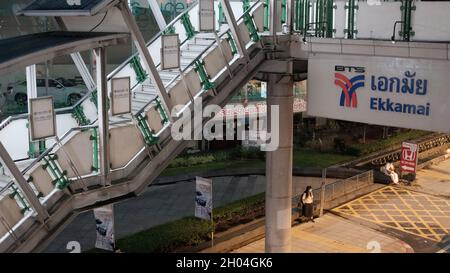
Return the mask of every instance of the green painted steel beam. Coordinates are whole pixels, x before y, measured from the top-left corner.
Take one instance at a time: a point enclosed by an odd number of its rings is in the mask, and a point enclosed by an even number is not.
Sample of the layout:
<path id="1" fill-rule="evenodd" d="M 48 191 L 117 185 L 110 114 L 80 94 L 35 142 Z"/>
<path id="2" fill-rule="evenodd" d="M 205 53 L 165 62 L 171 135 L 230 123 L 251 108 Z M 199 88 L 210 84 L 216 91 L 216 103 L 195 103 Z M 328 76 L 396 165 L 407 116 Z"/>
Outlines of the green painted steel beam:
<path id="1" fill-rule="evenodd" d="M 413 0 L 402 0 L 402 4 L 400 8 L 402 13 L 402 28 L 399 34 L 400 34 L 404 41 L 410 41 L 411 37 L 415 34 L 412 28 L 412 13 L 416 8 L 413 4 Z"/>
<path id="2" fill-rule="evenodd" d="M 138 56 L 134 56 L 130 61 L 130 65 L 133 69 L 135 73 L 137 81 L 140 83 L 144 82 L 147 78 L 148 76 L 147 72 L 143 68 Z"/>
<path id="3" fill-rule="evenodd" d="M 258 42 L 260 39 L 260 37 L 258 33 L 257 28 L 253 20 L 253 17 L 250 15 L 248 11 L 243 14 L 243 16 L 244 22 L 248 30 L 250 37 L 251 38 L 253 42 Z"/>
<path id="4" fill-rule="evenodd" d="M 265 0 L 264 5 L 264 31 L 268 31 L 269 29 L 269 20 L 270 16 L 269 11 L 269 0 Z"/>
<path id="5" fill-rule="evenodd" d="M 186 34 L 188 40 L 189 40 L 195 36 L 196 32 L 190 20 L 190 17 L 188 13 L 186 13 L 182 15 L 181 20 L 182 24 L 183 24 Z"/>
<path id="6" fill-rule="evenodd" d="M 233 54 L 233 55 L 237 54 L 237 47 L 235 42 L 230 31 L 227 31 L 227 37 L 226 39 L 230 46 L 231 50 L 231 51 Z"/>
<path id="7" fill-rule="evenodd" d="M 210 79 L 204 67 L 204 62 L 202 62 L 198 60 L 197 59 L 194 63 L 195 68 L 194 69 L 197 73 L 204 90 L 209 90 L 214 88 L 214 85 L 211 81 L 210 83 Z"/>
<path id="8" fill-rule="evenodd" d="M 226 24 L 227 22 L 226 17 L 224 13 L 223 7 L 221 2 L 220 1 L 218 7 L 219 11 L 219 15 L 218 22 L 220 27 L 222 24 Z"/>

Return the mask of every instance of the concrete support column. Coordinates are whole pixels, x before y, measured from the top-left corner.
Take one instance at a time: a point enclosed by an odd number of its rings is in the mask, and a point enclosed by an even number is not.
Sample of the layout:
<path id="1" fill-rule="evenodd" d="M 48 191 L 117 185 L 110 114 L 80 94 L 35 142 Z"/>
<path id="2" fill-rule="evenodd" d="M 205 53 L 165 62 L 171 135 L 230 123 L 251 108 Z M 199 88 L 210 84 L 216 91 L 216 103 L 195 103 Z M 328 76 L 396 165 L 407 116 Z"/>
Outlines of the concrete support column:
<path id="1" fill-rule="evenodd" d="M 100 167 L 101 179 L 102 185 L 107 186 L 111 184 L 110 178 L 110 174 L 109 129 L 108 95 L 106 73 L 106 48 L 95 48 L 96 63 L 97 97 L 98 119 L 99 140 L 100 160 Z"/>
<path id="2" fill-rule="evenodd" d="M 268 113 L 268 128 L 271 133 L 272 120 L 271 116 L 275 105 L 279 107 L 279 118 L 272 121 L 278 123 L 279 127 L 279 144 L 278 149 L 266 153 L 266 195 L 265 250 L 267 253 L 282 252 L 291 252 L 291 219 L 292 177 L 292 162 L 293 132 L 293 82 L 291 76 L 282 76 L 274 74 L 270 74 L 268 84 L 268 97 L 267 101 Z"/>

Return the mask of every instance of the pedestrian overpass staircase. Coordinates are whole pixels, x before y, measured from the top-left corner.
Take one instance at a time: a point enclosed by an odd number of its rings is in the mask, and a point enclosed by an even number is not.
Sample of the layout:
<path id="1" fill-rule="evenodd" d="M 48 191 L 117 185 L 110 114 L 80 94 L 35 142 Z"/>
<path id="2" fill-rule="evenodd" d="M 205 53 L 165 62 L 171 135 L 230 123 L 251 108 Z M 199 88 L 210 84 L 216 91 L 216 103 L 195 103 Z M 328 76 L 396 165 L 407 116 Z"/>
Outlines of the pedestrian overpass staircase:
<path id="1" fill-rule="evenodd" d="M 135 196 L 142 192 L 187 145 L 188 141 L 177 141 L 172 138 L 171 126 L 178 117 L 173 117 L 165 110 L 153 84 L 144 68 L 141 56 L 134 54 L 108 76 L 108 84 L 112 78 L 130 77 L 132 89 L 132 115 L 110 119 L 110 138 L 111 184 L 104 185 L 99 178 L 99 146 L 95 89 L 71 108 L 61 110 L 57 116 L 57 126 L 62 145 L 48 140 L 45 148 L 37 158 L 29 158 L 28 145 L 27 116 L 10 117 L 0 125 L 0 139 L 20 168 L 23 175 L 49 215 L 41 219 L 12 180 L 0 186 L 0 252 L 28 252 L 41 250 L 78 213 Z M 306 61 L 309 55 L 318 52 L 345 54 L 372 54 L 377 47 L 390 48 L 394 57 L 400 48 L 408 48 L 409 59 L 422 56 L 411 55 L 411 47 L 425 48 L 421 43 L 400 42 L 393 44 L 388 41 L 381 45 L 374 42 L 385 30 L 372 29 L 371 37 L 365 37 L 365 28 L 357 32 L 354 24 L 313 24 L 309 17 L 315 4 L 317 12 L 315 20 L 337 20 L 344 9 L 329 10 L 341 6 L 344 1 L 318 1 L 313 5 L 308 1 L 296 1 L 294 35 L 282 35 L 283 13 L 286 13 L 285 1 L 279 1 L 280 24 L 276 26 L 280 35 L 275 38 L 268 33 L 269 21 L 267 1 L 232 2 L 240 33 L 249 56 L 248 61 L 238 54 L 235 41 L 227 24 L 223 22 L 217 35 L 196 32 L 198 21 L 190 18 L 198 18 L 198 4 L 193 5 L 168 24 L 166 28 L 148 42 L 147 47 L 151 53 L 172 105 L 181 105 L 179 113 L 185 109 L 193 110 L 194 102 L 201 98 L 204 106 L 215 104 L 223 107 L 238 89 L 251 79 L 262 72 L 287 73 L 273 66 L 275 62 L 296 59 Z M 181 71 L 161 71 L 159 55 L 162 33 L 179 33 L 181 41 Z M 449 46 L 424 44 L 428 54 L 431 48 L 445 53 L 445 59 L 448 60 Z M 354 6 L 356 1 L 346 1 L 350 3 L 347 9 L 353 17 L 358 17 Z M 221 17 L 222 10 L 216 1 L 216 16 Z M 403 16 L 399 8 L 395 18 Z M 420 38 L 422 34 L 418 29 L 415 36 Z M 197 126 L 201 126 L 209 120 L 205 119 Z M 429 30 L 423 34 L 430 38 Z M 389 41 L 390 33 L 383 37 Z M 350 40 L 359 37 L 367 40 Z M 343 36 L 336 36 L 342 30 Z M 450 37 L 443 37 L 448 41 Z"/>

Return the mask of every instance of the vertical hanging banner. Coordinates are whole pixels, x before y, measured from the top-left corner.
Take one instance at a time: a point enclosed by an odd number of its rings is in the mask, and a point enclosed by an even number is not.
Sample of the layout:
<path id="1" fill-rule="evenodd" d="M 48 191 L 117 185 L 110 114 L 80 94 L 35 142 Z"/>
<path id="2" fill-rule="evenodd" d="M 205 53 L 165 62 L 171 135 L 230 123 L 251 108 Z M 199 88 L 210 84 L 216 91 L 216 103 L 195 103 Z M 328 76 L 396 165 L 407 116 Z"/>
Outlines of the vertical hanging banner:
<path id="1" fill-rule="evenodd" d="M 178 34 L 171 34 L 167 35 L 161 35 L 161 64 L 162 70 L 171 69 L 176 69 L 180 67 L 180 45 L 179 38 Z"/>
<path id="2" fill-rule="evenodd" d="M 413 143 L 403 142 L 402 145 L 400 164 L 400 168 L 402 173 L 415 173 L 417 168 L 418 156 L 419 149 L 418 144 Z"/>
<path id="3" fill-rule="evenodd" d="M 31 140 L 34 141 L 56 136 L 56 121 L 53 103 L 53 97 L 47 96 L 49 97 L 42 97 L 30 99 L 30 113 L 29 117 L 30 127 Z"/>
<path id="4" fill-rule="evenodd" d="M 212 0 L 200 0 L 199 3 L 199 31 L 202 32 L 214 32 L 215 30 L 215 20 L 214 1 Z"/>
<path id="5" fill-rule="evenodd" d="M 196 177 L 196 185 L 195 208 L 195 216 L 207 220 L 212 220 L 212 210 L 213 206 L 212 201 L 212 179 L 207 179 L 200 177 Z"/>
<path id="6" fill-rule="evenodd" d="M 118 115 L 129 113 L 131 112 L 131 97 L 130 93 L 131 89 L 130 84 L 130 77 L 125 77 L 121 78 L 113 78 L 111 84 L 111 92 L 110 97 L 112 106 L 111 109 L 113 116 Z"/>
<path id="7" fill-rule="evenodd" d="M 96 234 L 97 234 L 95 246 L 97 248 L 106 250 L 110 251 L 114 251 L 115 247 L 114 222 L 114 214 L 113 205 L 109 205 L 95 209 L 94 210 L 94 215 L 96 223 Z"/>

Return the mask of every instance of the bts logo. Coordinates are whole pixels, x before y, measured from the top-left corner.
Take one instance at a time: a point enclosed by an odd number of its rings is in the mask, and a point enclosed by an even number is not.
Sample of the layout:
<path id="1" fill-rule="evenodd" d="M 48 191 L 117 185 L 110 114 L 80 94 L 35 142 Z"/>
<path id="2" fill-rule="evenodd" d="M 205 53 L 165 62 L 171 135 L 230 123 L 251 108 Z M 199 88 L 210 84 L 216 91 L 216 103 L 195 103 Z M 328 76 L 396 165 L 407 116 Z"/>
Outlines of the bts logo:
<path id="1" fill-rule="evenodd" d="M 339 86 L 341 91 L 340 102 L 340 106 L 344 107 L 348 107 L 357 108 L 357 92 L 356 94 L 357 89 L 365 86 L 365 75 L 360 73 L 365 73 L 365 67 L 359 67 L 349 66 L 335 65 L 335 85 Z M 350 78 L 342 73 L 339 72 L 345 72 L 347 71 L 350 73 L 358 73 L 359 75 L 354 76 Z"/>

